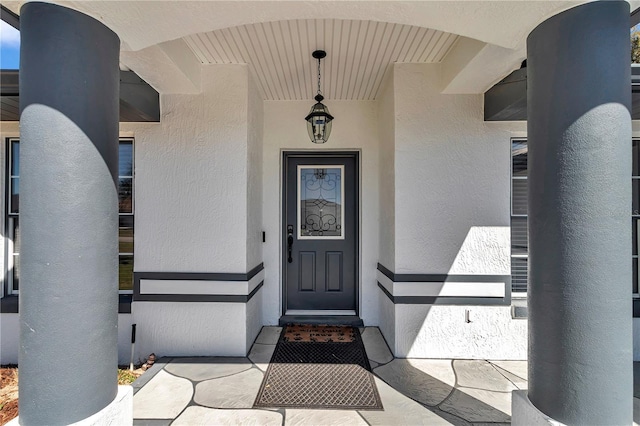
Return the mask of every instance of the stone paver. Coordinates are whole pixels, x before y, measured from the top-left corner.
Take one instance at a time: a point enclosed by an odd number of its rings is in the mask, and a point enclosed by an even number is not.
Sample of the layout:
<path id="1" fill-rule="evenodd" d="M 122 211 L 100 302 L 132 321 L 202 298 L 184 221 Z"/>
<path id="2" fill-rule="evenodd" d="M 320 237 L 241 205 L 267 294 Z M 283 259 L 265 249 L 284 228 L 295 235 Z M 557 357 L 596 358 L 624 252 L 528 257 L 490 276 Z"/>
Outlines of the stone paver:
<path id="1" fill-rule="evenodd" d="M 428 406 L 435 406 L 441 403 L 452 391 L 455 385 L 455 373 L 449 360 L 403 359 L 396 359 L 391 362 L 375 369 L 374 373 L 383 379 L 394 388 L 413 399 Z"/>
<path id="2" fill-rule="evenodd" d="M 171 426 L 222 425 L 254 425 L 277 426 L 282 425 L 282 415 L 276 412 L 263 410 L 248 410 L 244 409 L 234 410 L 224 410 L 195 406 L 190 406 L 175 421 Z"/>
<path id="3" fill-rule="evenodd" d="M 367 355 L 369 359 L 375 361 L 379 364 L 384 364 L 393 360 L 393 356 L 389 349 L 387 344 L 378 327 L 368 327 L 361 333 Z"/>
<path id="4" fill-rule="evenodd" d="M 495 369 L 489 362 L 480 360 L 453 360 L 453 366 L 457 379 L 456 386 L 461 387 L 474 388 L 497 391 L 510 392 L 517 389 L 514 385 Z"/>
<path id="5" fill-rule="evenodd" d="M 479 426 L 493 424 L 509 424 L 511 412 L 511 390 L 527 387 L 527 361 L 394 359 L 378 327 L 368 327 L 361 329 L 364 344 L 384 407 L 384 411 L 360 410 L 251 409 L 281 332 L 282 327 L 263 327 L 247 358 L 202 357 L 198 358 L 162 358 L 133 385 L 138 391 L 134 396 L 134 426 L 144 426 L 216 424 L 261 425 L 434 425 Z M 639 421 L 640 399 L 634 399 L 634 420 Z M 635 392 L 639 393 L 640 386 L 636 384 Z M 640 369 L 640 363 L 633 368 Z"/>
<path id="6" fill-rule="evenodd" d="M 166 365 L 165 370 L 174 375 L 186 378 L 195 382 L 222 377 L 229 376 L 252 368 L 252 364 L 247 358 L 227 357 L 196 357 L 194 358 L 176 358 Z"/>
<path id="7" fill-rule="evenodd" d="M 511 392 L 500 392 L 466 388 L 458 388 L 438 407 L 441 409 L 464 419 L 470 422 L 511 422 Z"/>
<path id="8" fill-rule="evenodd" d="M 511 391 L 518 389 L 488 362 L 479 360 L 454 360 L 452 364 L 457 378 L 455 390 L 438 408 L 471 422 L 511 422 Z"/>
<path id="9" fill-rule="evenodd" d="M 262 371 L 266 372 L 272 356 L 276 345 L 266 344 L 260 344 L 256 343 L 253 346 L 248 356 L 249 360 L 255 364 Z"/>
<path id="10" fill-rule="evenodd" d="M 451 423 L 431 411 L 425 407 L 405 396 L 388 385 L 378 378 L 376 378 L 376 385 L 380 394 L 384 410 L 382 411 L 359 411 L 359 414 L 371 425 L 450 425 Z"/>
<path id="11" fill-rule="evenodd" d="M 283 327 L 263 327 L 261 331 L 256 339 L 255 344 L 270 344 L 275 345 L 279 338 Z"/>
<path id="12" fill-rule="evenodd" d="M 366 426 L 367 422 L 355 411 L 334 410 L 317 410 L 295 409 L 287 409 L 285 413 L 285 426 L 307 426 L 312 425 L 335 426 Z"/>
<path id="13" fill-rule="evenodd" d="M 527 389 L 528 387 L 527 381 L 528 377 L 527 365 L 527 361 L 490 361 L 498 370 L 502 374 L 505 376 L 520 389 Z"/>
<path id="14" fill-rule="evenodd" d="M 159 372 L 141 389 L 134 396 L 134 405 L 133 414 L 135 419 L 160 419 L 175 418 L 188 405 L 193 395 L 193 386 L 191 382 L 183 378 L 176 377 L 164 371 Z"/>
<path id="15" fill-rule="evenodd" d="M 251 408 L 253 405 L 263 378 L 263 372 L 253 367 L 252 369 L 230 376 L 222 378 L 209 380 L 197 384 L 194 399 L 197 404 L 213 408 Z"/>

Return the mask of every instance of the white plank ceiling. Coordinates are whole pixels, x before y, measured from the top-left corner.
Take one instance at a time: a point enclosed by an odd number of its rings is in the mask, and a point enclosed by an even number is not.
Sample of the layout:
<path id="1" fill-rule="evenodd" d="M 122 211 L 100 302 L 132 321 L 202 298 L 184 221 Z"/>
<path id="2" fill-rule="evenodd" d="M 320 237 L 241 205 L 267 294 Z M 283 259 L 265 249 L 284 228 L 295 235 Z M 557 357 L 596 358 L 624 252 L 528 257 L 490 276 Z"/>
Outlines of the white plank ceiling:
<path id="1" fill-rule="evenodd" d="M 458 39 L 457 35 L 425 28 L 381 22 L 322 19 L 318 20 L 294 20 L 263 23 L 235 27 L 187 36 L 183 39 L 203 64 L 231 64 L 246 63 L 250 68 L 265 100 L 310 100 L 315 96 L 317 88 L 317 61 L 311 55 L 314 50 L 322 49 L 327 51 L 327 57 L 322 60 L 322 91 L 325 98 L 333 100 L 372 100 L 376 98 L 385 73 L 390 63 L 398 62 L 421 63 L 434 63 L 442 61 Z"/>

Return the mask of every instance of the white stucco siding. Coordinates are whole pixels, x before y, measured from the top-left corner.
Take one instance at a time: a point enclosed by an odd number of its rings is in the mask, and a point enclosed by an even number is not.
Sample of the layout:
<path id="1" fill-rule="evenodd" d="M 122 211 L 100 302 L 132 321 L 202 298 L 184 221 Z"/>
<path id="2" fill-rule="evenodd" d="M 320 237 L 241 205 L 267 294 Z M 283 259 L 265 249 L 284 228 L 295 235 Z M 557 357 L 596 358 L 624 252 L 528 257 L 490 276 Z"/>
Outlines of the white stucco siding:
<path id="1" fill-rule="evenodd" d="M 17 364 L 19 355 L 19 314 L 15 313 L 2 313 L 0 316 L 0 364 Z"/>
<path id="2" fill-rule="evenodd" d="M 396 315 L 395 342 L 394 354 L 398 357 L 407 358 L 501 359 L 510 360 L 527 360 L 527 320 L 512 320 L 510 306 L 451 306 L 429 305 L 400 305 L 395 306 Z M 470 322 L 466 322 L 467 314 Z"/>
<path id="3" fill-rule="evenodd" d="M 379 300 L 379 327 L 389 347 L 394 354 L 396 353 L 396 305 L 388 298 L 384 295 L 380 295 Z"/>
<path id="4" fill-rule="evenodd" d="M 246 351 L 248 353 L 262 328 L 262 313 L 263 295 L 262 291 L 258 291 L 246 304 Z"/>
<path id="5" fill-rule="evenodd" d="M 159 356 L 247 356 L 247 320 L 245 303 L 183 302 L 132 302 L 132 321 L 137 324 L 136 359 L 144 359 L 152 352 Z"/>
<path id="6" fill-rule="evenodd" d="M 379 262 L 392 271 L 395 269 L 395 211 L 396 207 L 395 198 L 395 114 L 394 91 L 394 78 L 393 67 L 391 67 L 383 83 L 380 95 L 378 99 L 378 119 L 380 159 L 379 176 L 379 213 L 380 217 L 379 226 Z"/>
<path id="7" fill-rule="evenodd" d="M 510 165 L 509 132 L 486 125 L 482 118 L 482 95 L 441 95 L 439 85 L 439 68 L 437 64 L 395 64 L 394 68 L 395 110 L 395 273 L 510 274 L 509 246 L 510 200 L 509 187 Z"/>
<path id="8" fill-rule="evenodd" d="M 360 150 L 361 203 L 360 212 L 361 220 L 360 267 L 360 315 L 366 324 L 378 324 L 378 294 L 375 269 L 378 260 L 379 202 L 377 102 L 368 101 L 325 101 L 335 119 L 330 139 L 326 144 L 318 146 L 311 143 L 307 134 L 305 117 L 314 101 L 264 101 L 264 125 L 263 218 L 266 240 L 264 247 L 265 279 L 263 302 L 264 324 L 276 324 L 281 314 L 282 299 L 281 254 L 281 207 L 282 151 L 319 150 Z"/>
<path id="9" fill-rule="evenodd" d="M 257 265 L 247 265 L 248 193 L 249 184 L 248 173 L 248 71 L 245 65 L 212 66 L 202 68 L 202 81 L 203 93 L 198 95 L 161 95 L 162 123 L 152 126 L 143 126 L 135 132 L 136 148 L 136 187 L 135 202 L 136 222 L 135 271 L 172 272 L 221 272 L 242 273 Z M 256 250 L 252 250 L 251 258 L 260 258 Z"/>
<path id="10" fill-rule="evenodd" d="M 131 337 L 132 325 L 133 323 L 131 314 L 118 314 L 118 336 L 117 340 L 118 350 L 118 365 L 129 365 L 131 358 Z M 134 355 L 134 364 L 138 362 Z"/>
<path id="11" fill-rule="evenodd" d="M 263 137 L 263 101 L 256 85 L 252 77 L 248 74 L 248 93 L 247 126 L 248 130 L 247 141 L 247 230 L 247 244 L 246 262 L 248 270 L 262 263 L 262 201 Z"/>

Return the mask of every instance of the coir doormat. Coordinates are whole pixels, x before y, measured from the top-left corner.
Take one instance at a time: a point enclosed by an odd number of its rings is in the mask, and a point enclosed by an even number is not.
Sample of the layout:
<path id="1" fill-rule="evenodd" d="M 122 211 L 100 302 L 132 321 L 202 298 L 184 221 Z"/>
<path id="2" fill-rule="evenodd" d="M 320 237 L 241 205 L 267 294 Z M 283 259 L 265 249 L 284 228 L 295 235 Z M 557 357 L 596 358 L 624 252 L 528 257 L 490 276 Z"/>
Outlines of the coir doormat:
<path id="1" fill-rule="evenodd" d="M 314 325 L 291 325 L 286 327 L 283 339 L 287 342 L 352 342 L 355 340 L 353 327 Z"/>
<path id="2" fill-rule="evenodd" d="M 293 326 L 284 327 L 254 404 L 254 408 L 276 407 L 293 408 L 379 410 L 383 409 L 358 328 L 351 327 L 318 326 Z"/>

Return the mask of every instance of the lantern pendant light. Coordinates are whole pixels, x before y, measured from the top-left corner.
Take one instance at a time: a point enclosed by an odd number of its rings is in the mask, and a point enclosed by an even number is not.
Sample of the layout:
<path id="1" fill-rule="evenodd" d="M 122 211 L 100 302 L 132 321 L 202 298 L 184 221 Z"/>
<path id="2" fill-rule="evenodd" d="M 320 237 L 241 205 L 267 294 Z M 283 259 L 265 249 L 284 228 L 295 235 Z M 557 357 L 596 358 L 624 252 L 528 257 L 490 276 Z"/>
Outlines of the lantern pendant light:
<path id="1" fill-rule="evenodd" d="M 331 130 L 333 117 L 329 112 L 328 108 L 322 102 L 324 98 L 321 93 L 321 72 L 320 63 L 321 59 L 326 57 L 326 52 L 322 50 L 317 50 L 312 53 L 313 58 L 318 59 L 318 83 L 317 94 L 314 99 L 318 102 L 313 105 L 310 112 L 306 117 L 308 133 L 312 142 L 318 144 L 323 144 L 328 140 Z"/>

